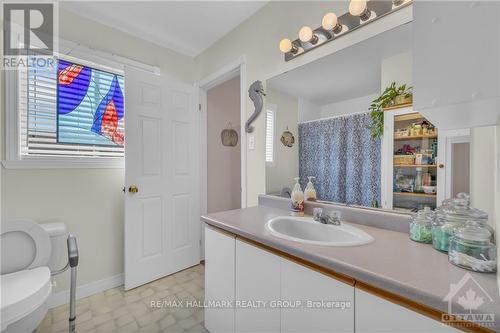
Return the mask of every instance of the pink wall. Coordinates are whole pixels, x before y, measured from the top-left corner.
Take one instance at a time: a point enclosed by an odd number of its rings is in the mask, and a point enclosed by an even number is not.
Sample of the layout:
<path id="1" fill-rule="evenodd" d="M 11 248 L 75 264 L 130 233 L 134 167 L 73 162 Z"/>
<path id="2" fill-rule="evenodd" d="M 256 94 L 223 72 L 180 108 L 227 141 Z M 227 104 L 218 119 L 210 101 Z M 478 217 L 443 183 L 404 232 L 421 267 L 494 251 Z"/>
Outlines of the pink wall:
<path id="1" fill-rule="evenodd" d="M 235 77 L 207 91 L 207 195 L 207 207 L 208 213 L 236 209 L 241 207 L 241 164 L 240 141 L 240 77 Z M 221 140 L 221 131 L 227 127 L 229 121 L 238 133 L 238 144 L 234 147 L 223 146 Z"/>

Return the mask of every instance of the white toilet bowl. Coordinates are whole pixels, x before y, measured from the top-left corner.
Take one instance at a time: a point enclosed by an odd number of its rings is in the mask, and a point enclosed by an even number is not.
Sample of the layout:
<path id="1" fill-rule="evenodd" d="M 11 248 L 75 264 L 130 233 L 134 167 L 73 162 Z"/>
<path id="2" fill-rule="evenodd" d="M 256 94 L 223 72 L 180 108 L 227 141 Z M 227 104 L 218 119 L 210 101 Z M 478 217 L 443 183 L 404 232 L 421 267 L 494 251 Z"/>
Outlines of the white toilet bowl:
<path id="1" fill-rule="evenodd" d="M 48 309 L 48 299 L 51 293 L 51 271 L 60 268 L 65 246 L 66 229 L 64 224 L 58 223 L 52 223 L 44 225 L 40 225 L 30 221 L 6 221 L 1 224 L 1 274 L 0 278 L 1 288 L 1 315 L 0 320 L 2 332 L 33 332 L 43 319 Z"/>

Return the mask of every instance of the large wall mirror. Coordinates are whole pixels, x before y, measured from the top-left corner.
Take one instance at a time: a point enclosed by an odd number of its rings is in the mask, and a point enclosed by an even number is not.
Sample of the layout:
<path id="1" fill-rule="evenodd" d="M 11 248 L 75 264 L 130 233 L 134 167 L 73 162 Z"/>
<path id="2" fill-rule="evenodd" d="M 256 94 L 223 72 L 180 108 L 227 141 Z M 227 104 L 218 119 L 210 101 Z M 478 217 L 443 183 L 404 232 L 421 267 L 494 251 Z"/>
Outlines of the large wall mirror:
<path id="1" fill-rule="evenodd" d="M 376 125 L 369 109 L 372 102 L 378 97 L 394 82 L 396 86 L 412 86 L 412 24 L 408 23 L 303 66 L 269 79 L 266 85 L 266 194 L 289 197 L 294 184 L 294 178 L 299 176 L 302 189 L 306 187 L 308 177 L 312 177 L 318 200 L 359 206 L 389 209 L 411 212 L 427 206 L 434 209 L 446 198 L 455 196 L 459 192 L 471 193 L 471 200 L 476 192 L 493 191 L 493 183 L 478 179 L 485 177 L 476 166 L 487 169 L 493 174 L 494 164 L 487 152 L 488 140 L 494 140 L 495 131 L 489 128 L 446 130 L 435 127 L 432 122 L 413 109 L 409 98 L 401 98 L 395 102 L 400 105 L 384 108 L 383 135 L 377 137 L 373 130 Z"/>

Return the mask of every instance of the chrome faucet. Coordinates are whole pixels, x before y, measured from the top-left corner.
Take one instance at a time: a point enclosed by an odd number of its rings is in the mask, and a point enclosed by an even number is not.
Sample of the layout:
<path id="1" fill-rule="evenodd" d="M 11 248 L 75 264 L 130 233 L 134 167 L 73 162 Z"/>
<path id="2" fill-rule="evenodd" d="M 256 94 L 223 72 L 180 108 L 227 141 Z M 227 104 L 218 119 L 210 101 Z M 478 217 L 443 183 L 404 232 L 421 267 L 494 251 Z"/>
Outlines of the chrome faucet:
<path id="1" fill-rule="evenodd" d="M 322 223 L 322 224 L 339 225 L 341 224 L 340 217 L 341 219 L 341 213 L 338 211 L 332 211 L 326 214 L 323 214 L 323 212 L 322 208 L 314 208 L 313 211 L 313 220 Z"/>

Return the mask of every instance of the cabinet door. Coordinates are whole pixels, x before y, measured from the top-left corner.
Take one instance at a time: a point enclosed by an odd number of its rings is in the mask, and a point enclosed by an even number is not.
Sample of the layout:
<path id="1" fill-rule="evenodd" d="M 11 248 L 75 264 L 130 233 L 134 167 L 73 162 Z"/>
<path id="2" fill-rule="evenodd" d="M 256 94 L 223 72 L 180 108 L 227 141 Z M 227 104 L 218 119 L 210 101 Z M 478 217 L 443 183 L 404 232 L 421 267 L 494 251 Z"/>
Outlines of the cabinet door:
<path id="1" fill-rule="evenodd" d="M 262 332 L 271 333 L 280 331 L 280 309 L 277 307 L 271 307 L 271 303 L 280 300 L 280 258 L 268 252 L 255 247 L 242 241 L 236 240 L 236 302 L 240 303 L 236 309 L 235 322 L 236 332 Z M 265 302 L 266 306 L 262 303 L 258 302 Z"/>
<path id="2" fill-rule="evenodd" d="M 234 302 L 235 298 L 235 290 L 234 286 L 235 276 L 235 238 L 214 230 L 207 226 L 205 229 L 205 301 L 221 301 Z M 217 333 L 229 333 L 234 332 L 234 308 L 226 307 L 207 307 L 205 310 L 205 326 L 210 332 Z"/>
<path id="3" fill-rule="evenodd" d="M 354 287 L 282 258 L 281 298 L 283 303 L 281 311 L 281 328 L 282 332 L 306 333 L 311 332 L 319 333 L 328 332 L 354 332 Z M 292 308 L 288 302 L 293 303 L 300 300 L 302 307 Z"/>
<path id="4" fill-rule="evenodd" d="M 462 332 L 437 321 L 405 308 L 363 291 L 355 288 L 355 321 L 356 333 L 404 333 L 409 332 L 420 333 L 424 332 L 429 333 L 439 333 L 443 332 L 452 333 Z"/>

